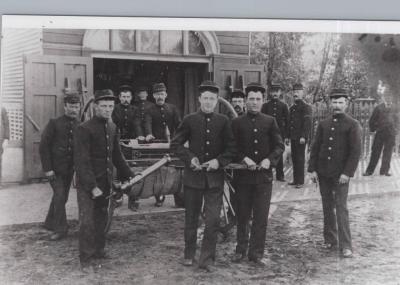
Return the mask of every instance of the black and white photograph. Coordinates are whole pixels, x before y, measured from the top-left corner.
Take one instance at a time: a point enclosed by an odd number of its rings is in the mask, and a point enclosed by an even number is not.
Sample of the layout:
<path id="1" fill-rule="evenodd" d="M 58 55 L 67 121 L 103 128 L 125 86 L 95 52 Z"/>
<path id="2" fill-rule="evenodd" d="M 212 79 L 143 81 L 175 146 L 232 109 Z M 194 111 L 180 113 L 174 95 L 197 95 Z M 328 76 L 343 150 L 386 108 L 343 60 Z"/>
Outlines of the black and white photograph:
<path id="1" fill-rule="evenodd" d="M 295 20 L 263 19 L 3 15 L 1 30 L 0 209 L 0 284 L 400 284 L 400 21 Z"/>

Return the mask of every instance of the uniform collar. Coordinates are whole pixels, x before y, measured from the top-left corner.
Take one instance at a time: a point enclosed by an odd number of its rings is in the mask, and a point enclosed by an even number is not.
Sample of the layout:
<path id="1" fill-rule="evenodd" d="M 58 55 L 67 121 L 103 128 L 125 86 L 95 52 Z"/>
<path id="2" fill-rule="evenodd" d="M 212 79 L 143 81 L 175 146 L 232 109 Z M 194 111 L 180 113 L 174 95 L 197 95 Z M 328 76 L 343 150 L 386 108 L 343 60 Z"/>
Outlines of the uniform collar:
<path id="1" fill-rule="evenodd" d="M 207 118 L 212 118 L 214 114 L 214 112 L 208 113 L 206 113 L 201 110 L 199 110 L 198 113 L 203 116 Z"/>
<path id="2" fill-rule="evenodd" d="M 77 120 L 77 118 L 73 118 L 68 116 L 64 114 L 64 118 L 69 121 L 73 121 Z"/>
<path id="3" fill-rule="evenodd" d="M 345 113 L 341 113 L 339 114 L 334 114 L 331 116 L 335 119 L 342 119 L 347 115 Z"/>
<path id="4" fill-rule="evenodd" d="M 100 117 L 95 115 L 93 118 L 93 120 L 97 121 L 95 122 L 103 123 L 107 123 L 108 121 L 108 119 Z"/>
<path id="5" fill-rule="evenodd" d="M 260 116 L 260 112 L 254 113 L 256 114 L 249 112 L 247 112 L 247 116 L 251 119 L 256 118 Z"/>

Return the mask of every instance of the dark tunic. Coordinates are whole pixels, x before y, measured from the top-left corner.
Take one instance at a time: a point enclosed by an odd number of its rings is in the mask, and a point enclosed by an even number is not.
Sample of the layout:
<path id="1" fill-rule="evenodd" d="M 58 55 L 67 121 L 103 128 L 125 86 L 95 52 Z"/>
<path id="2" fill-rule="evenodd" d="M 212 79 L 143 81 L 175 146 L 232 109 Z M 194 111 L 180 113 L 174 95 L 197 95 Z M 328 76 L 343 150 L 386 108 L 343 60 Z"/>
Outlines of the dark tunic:
<path id="1" fill-rule="evenodd" d="M 308 139 L 310 135 L 312 120 L 312 110 L 311 106 L 306 103 L 302 100 L 296 100 L 295 104 L 292 105 L 289 110 L 290 115 L 289 119 L 288 132 L 288 137 L 292 140 L 297 140 L 302 137 Z"/>
<path id="2" fill-rule="evenodd" d="M 77 174 L 77 183 L 81 190 L 89 192 L 97 186 L 104 192 L 109 192 L 113 178 L 113 165 L 115 166 L 123 179 L 127 179 L 132 173 L 125 160 L 122 155 L 119 143 L 119 137 L 116 125 L 112 122 L 95 116 L 94 118 L 78 126 L 76 130 L 74 149 L 75 161 L 75 166 Z"/>
<path id="3" fill-rule="evenodd" d="M 261 112 L 265 114 L 269 115 L 275 118 L 276 121 L 280 130 L 282 138 L 284 139 L 284 138 L 288 137 L 289 114 L 289 110 L 287 104 L 277 99 L 273 99 L 268 102 L 264 104 L 263 104 Z"/>
<path id="4" fill-rule="evenodd" d="M 280 132 L 275 119 L 273 117 L 260 113 L 253 115 L 250 112 L 237 118 L 232 121 L 232 128 L 238 151 L 238 160 L 242 161 L 246 156 L 253 160 L 255 163 L 259 164 L 263 159 L 268 158 L 271 163 L 271 167 L 275 166 L 284 150 L 284 146 Z M 240 171 L 240 175 L 238 179 L 237 183 L 257 184 L 270 182 L 272 179 L 272 170 L 271 169 L 256 171 L 244 170 Z"/>
<path id="5" fill-rule="evenodd" d="M 162 106 L 156 104 L 150 107 L 146 116 L 145 123 L 146 128 L 145 129 L 146 134 L 151 134 L 157 139 L 163 140 L 167 139 L 166 132 L 166 127 L 168 127 L 170 137 L 172 138 L 175 132 L 181 121 L 179 113 L 176 106 L 165 102 Z"/>
<path id="6" fill-rule="evenodd" d="M 135 101 L 134 105 L 138 110 L 138 117 L 140 118 L 140 122 L 141 130 L 143 135 L 147 135 L 150 133 L 146 133 L 146 114 L 148 114 L 150 108 L 156 104 L 146 100 L 142 101 L 141 100 L 136 102 Z"/>
<path id="7" fill-rule="evenodd" d="M 135 106 L 131 105 L 125 105 L 119 104 L 115 106 L 112 116 L 113 121 L 117 126 L 121 135 L 121 139 L 131 139 L 135 138 L 139 136 L 143 136 L 139 114 L 139 110 Z"/>
<path id="8" fill-rule="evenodd" d="M 312 145 L 309 163 L 308 171 L 311 172 L 315 171 L 319 174 L 326 177 L 338 177 L 342 174 L 352 177 L 356 170 L 361 153 L 361 128 L 359 122 L 346 114 L 335 115 L 330 116 L 319 123 L 317 129 L 314 141 Z"/>
<path id="9" fill-rule="evenodd" d="M 231 162 L 235 155 L 235 145 L 229 119 L 225 116 L 217 113 L 206 114 L 199 110 L 198 112 L 187 115 L 179 126 L 171 143 L 171 149 L 185 164 L 184 184 L 191 187 L 198 188 L 203 188 L 207 185 L 212 188 L 215 187 L 222 187 L 224 183 L 224 173 L 222 168 Z M 197 156 L 201 164 L 215 158 L 218 160 L 221 168 L 219 170 L 211 172 L 203 172 L 205 171 L 196 172 L 190 169 L 191 159 Z M 188 140 L 189 148 L 183 146 Z"/>
<path id="10" fill-rule="evenodd" d="M 45 172 L 52 170 L 57 174 L 68 174 L 73 172 L 73 146 L 74 132 L 79 123 L 79 121 L 64 115 L 54 119 L 51 119 L 43 131 L 39 147 L 39 151 L 43 170 Z"/>

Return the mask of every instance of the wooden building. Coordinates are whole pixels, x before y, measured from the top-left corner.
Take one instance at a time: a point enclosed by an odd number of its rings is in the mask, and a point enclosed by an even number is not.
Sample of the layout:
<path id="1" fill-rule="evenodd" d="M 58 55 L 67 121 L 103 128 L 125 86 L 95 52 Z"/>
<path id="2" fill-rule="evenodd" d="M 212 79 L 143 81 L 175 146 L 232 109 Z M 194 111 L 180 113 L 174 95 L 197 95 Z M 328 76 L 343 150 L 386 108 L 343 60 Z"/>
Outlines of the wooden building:
<path id="1" fill-rule="evenodd" d="M 110 88 L 115 90 L 120 83 L 131 83 L 135 88 L 142 84 L 149 87 L 156 82 L 164 82 L 168 90 L 168 101 L 178 106 L 183 115 L 197 110 L 197 87 L 203 79 L 213 79 L 221 86 L 221 96 L 226 96 L 238 81 L 242 86 L 255 81 L 265 84 L 264 66 L 250 64 L 250 32 L 173 31 L 141 30 L 105 30 L 39 29 L 4 29 L 3 33 L 2 46 L 2 102 L 9 112 L 11 119 L 11 138 L 24 154 L 20 162 L 22 170 L 21 181 L 29 181 L 42 176 L 38 150 L 41 132 L 50 118 L 58 116 L 63 113 L 63 95 L 69 91 L 79 91 L 84 102 L 97 89 Z"/>

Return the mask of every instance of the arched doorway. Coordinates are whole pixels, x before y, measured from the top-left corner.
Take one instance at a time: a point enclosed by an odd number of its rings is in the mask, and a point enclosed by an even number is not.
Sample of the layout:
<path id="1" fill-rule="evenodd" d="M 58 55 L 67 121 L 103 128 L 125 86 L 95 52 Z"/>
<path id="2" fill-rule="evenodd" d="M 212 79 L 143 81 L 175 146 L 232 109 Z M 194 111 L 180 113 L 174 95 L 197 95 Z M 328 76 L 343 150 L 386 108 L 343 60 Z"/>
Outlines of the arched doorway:
<path id="1" fill-rule="evenodd" d="M 110 88 L 117 91 L 118 85 L 129 83 L 135 88 L 145 85 L 150 92 L 152 84 L 159 82 L 163 82 L 167 85 L 168 101 L 178 107 L 182 115 L 192 112 L 196 109 L 197 105 L 196 95 L 197 87 L 202 80 L 209 76 L 212 66 L 212 56 L 219 53 L 220 49 L 217 38 L 213 32 L 179 31 L 139 30 L 87 30 L 83 39 L 83 51 L 85 55 L 93 58 L 94 84 L 94 89 Z"/>

